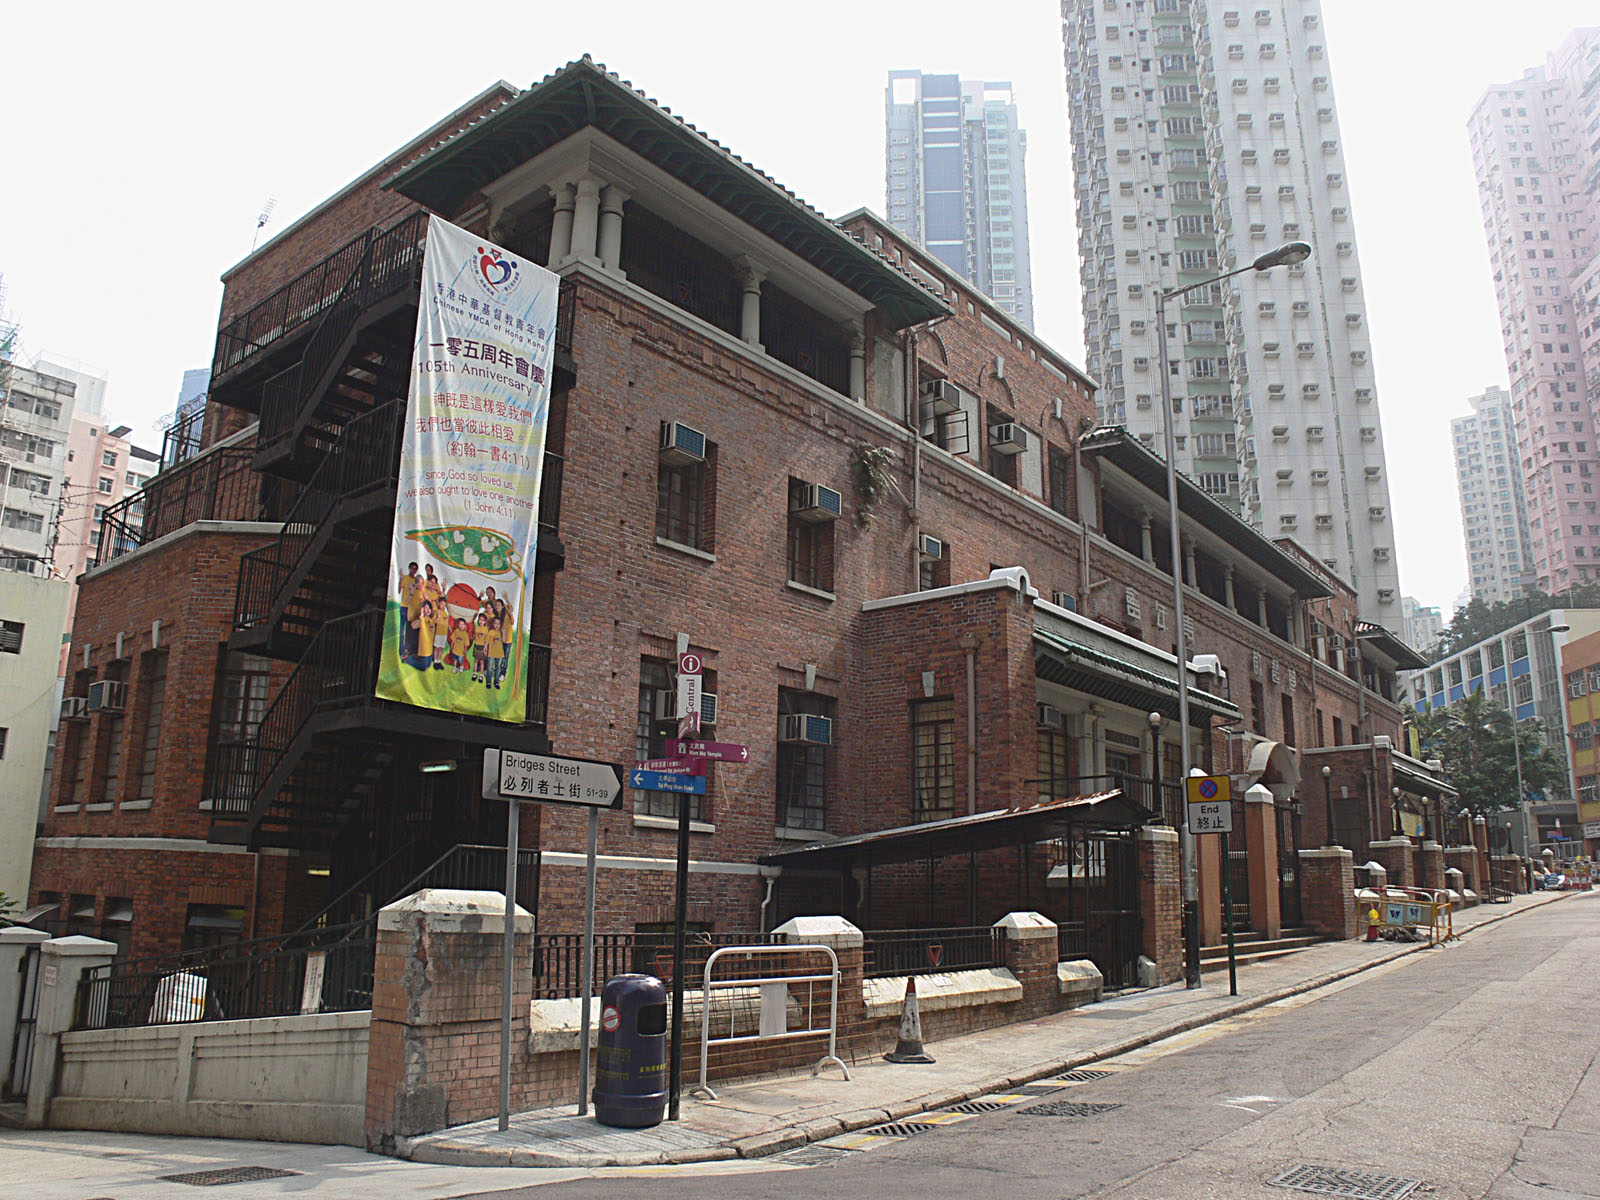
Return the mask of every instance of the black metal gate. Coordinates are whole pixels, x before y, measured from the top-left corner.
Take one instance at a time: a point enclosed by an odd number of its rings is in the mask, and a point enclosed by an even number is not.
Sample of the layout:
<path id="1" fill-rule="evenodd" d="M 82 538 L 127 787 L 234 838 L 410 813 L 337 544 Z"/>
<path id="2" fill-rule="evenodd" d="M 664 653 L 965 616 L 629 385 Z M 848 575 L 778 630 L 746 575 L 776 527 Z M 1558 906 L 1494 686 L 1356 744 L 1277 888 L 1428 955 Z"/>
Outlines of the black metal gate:
<path id="1" fill-rule="evenodd" d="M 1281 924 L 1283 928 L 1297 928 L 1304 924 L 1301 889 L 1300 866 L 1298 856 L 1300 825 L 1298 804 L 1280 801 L 1274 806 L 1277 822 L 1278 870 Z"/>
<path id="2" fill-rule="evenodd" d="M 1246 806 L 1242 797 L 1235 793 L 1232 803 L 1232 815 L 1233 829 L 1226 839 L 1228 847 L 1228 860 L 1221 868 L 1229 872 L 1234 925 L 1236 930 L 1241 931 L 1251 929 L 1250 881 Z M 1223 910 L 1219 928 L 1227 929 L 1227 912 Z"/>
<path id="3" fill-rule="evenodd" d="M 1086 916 L 1089 957 L 1102 972 L 1105 990 L 1117 990 L 1138 985 L 1138 960 L 1143 952 L 1143 935 L 1137 873 L 1137 843 L 1133 831 L 1097 831 L 1086 836 L 1090 868 L 1099 868 L 1101 886 L 1090 890 Z"/>
<path id="4" fill-rule="evenodd" d="M 39 1001 L 40 950 L 37 944 L 26 946 L 18 963 L 19 990 L 16 1025 L 7 1066 L 3 1096 L 7 1100 L 25 1099 L 29 1088 Z"/>

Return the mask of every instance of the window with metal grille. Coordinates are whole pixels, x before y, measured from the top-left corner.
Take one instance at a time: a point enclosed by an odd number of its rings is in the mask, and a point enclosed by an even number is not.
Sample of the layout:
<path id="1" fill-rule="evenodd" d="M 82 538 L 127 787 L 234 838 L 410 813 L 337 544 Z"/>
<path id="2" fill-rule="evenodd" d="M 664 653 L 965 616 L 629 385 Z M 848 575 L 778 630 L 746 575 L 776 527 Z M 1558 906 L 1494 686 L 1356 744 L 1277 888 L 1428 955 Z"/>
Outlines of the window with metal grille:
<path id="1" fill-rule="evenodd" d="M 1068 741 L 1065 729 L 1042 727 L 1037 730 L 1036 771 L 1038 779 L 1037 790 L 1039 799 L 1044 800 L 1066 796 L 1073 793 L 1075 784 L 1069 779 L 1070 769 L 1068 758 Z"/>
<path id="2" fill-rule="evenodd" d="M 793 742 L 778 742 L 777 804 L 777 824 L 784 829 L 825 830 L 830 746 Z M 806 714 L 833 718 L 835 705 L 833 698 L 791 689 L 779 689 L 779 715 Z"/>
<path id="3" fill-rule="evenodd" d="M 1049 505 L 1058 513 L 1070 517 L 1073 511 L 1072 500 L 1073 483 L 1072 468 L 1072 459 L 1066 451 L 1059 447 L 1050 445 L 1048 457 L 1049 485 Z"/>
<path id="4" fill-rule="evenodd" d="M 795 515 L 795 511 L 804 501 L 807 484 L 803 481 L 790 478 L 787 504 L 789 509 L 787 536 L 788 580 L 806 587 L 831 592 L 834 585 L 834 521 L 807 521 Z"/>
<path id="5" fill-rule="evenodd" d="M 145 686 L 143 739 L 139 783 L 135 799 L 149 801 L 154 799 L 157 751 L 162 729 L 168 655 L 164 652 L 146 657 L 146 679 Z"/>
<path id="6" fill-rule="evenodd" d="M 22 646 L 25 623 L 0 619 L 0 652 L 20 654 Z"/>
<path id="7" fill-rule="evenodd" d="M 678 719 L 674 716 L 660 718 L 657 713 L 674 711 L 673 703 L 661 697 L 676 697 L 676 678 L 671 665 L 664 659 L 642 657 L 636 712 L 636 756 L 639 761 L 666 757 L 667 742 L 678 737 Z M 635 814 L 643 816 L 677 818 L 680 794 L 638 790 L 635 794 Z M 686 795 L 691 821 L 708 821 L 707 795 Z M 716 692 L 716 672 L 706 671 L 702 680 L 704 692 Z M 714 737 L 714 725 L 703 725 L 702 737 Z"/>
<path id="8" fill-rule="evenodd" d="M 912 702 L 910 716 L 912 743 L 912 820 L 918 822 L 954 817 L 955 780 L 954 723 L 953 699 L 945 698 Z"/>

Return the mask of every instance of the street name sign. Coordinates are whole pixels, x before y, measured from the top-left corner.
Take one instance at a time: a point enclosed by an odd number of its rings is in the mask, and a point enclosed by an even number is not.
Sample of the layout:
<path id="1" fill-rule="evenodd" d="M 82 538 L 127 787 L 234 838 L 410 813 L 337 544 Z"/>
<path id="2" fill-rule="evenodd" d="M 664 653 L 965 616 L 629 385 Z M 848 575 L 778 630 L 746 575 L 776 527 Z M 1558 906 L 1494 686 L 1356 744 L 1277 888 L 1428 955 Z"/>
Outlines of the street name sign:
<path id="1" fill-rule="evenodd" d="M 1187 811 L 1189 828 L 1192 834 L 1227 834 L 1233 832 L 1232 821 L 1231 779 L 1225 776 L 1191 776 L 1186 781 L 1188 807 Z"/>
<path id="2" fill-rule="evenodd" d="M 622 788 L 622 771 L 614 764 L 592 760 L 528 754 L 513 750 L 485 748 L 482 795 L 487 799 L 523 800 L 601 808 L 614 807 L 620 803 Z"/>
<path id="3" fill-rule="evenodd" d="M 750 757 L 750 747 L 746 744 L 699 740 L 668 740 L 666 749 L 669 754 L 678 754 L 686 757 L 735 762 L 748 762 Z"/>
<path id="4" fill-rule="evenodd" d="M 670 757 L 666 758 L 642 760 L 635 764 L 634 771 L 659 772 L 681 774 L 691 773 L 693 764 L 686 757 Z"/>
<path id="5" fill-rule="evenodd" d="M 707 778 L 703 776 L 640 770 L 636 769 L 628 774 L 629 786 L 635 790 L 641 790 L 703 795 L 707 790 Z"/>

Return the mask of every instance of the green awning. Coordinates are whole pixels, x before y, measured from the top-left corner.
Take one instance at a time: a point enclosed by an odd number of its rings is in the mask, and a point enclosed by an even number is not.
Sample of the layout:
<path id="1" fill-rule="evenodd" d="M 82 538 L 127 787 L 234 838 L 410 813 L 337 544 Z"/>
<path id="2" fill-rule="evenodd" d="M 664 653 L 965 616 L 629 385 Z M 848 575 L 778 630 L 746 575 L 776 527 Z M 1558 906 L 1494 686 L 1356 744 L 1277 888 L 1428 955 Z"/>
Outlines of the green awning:
<path id="1" fill-rule="evenodd" d="M 1034 632 L 1035 665 L 1038 678 L 1126 706 L 1158 711 L 1174 721 L 1178 715 L 1178 695 L 1175 663 L 1170 674 L 1123 658 L 1038 627 Z M 1188 693 L 1191 726 L 1208 727 L 1213 716 L 1232 721 L 1242 720 L 1241 711 L 1228 700 L 1190 686 Z"/>

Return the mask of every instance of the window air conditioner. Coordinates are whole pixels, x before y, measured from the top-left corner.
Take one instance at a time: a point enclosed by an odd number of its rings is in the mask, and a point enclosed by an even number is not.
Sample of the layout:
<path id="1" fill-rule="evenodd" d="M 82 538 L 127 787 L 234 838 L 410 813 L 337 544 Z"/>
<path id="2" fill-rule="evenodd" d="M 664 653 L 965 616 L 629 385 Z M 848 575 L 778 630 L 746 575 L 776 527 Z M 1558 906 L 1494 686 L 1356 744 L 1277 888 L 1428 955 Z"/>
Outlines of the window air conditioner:
<path id="1" fill-rule="evenodd" d="M 679 422 L 665 422 L 662 427 L 660 457 L 663 462 L 680 466 L 703 462 L 706 454 L 706 434 Z"/>
<path id="2" fill-rule="evenodd" d="M 839 518 L 842 511 L 842 497 L 840 492 L 817 484 L 807 484 L 802 488 L 790 514 L 800 520 L 813 523 L 831 521 Z"/>
<path id="3" fill-rule="evenodd" d="M 931 562 L 941 559 L 944 555 L 944 546 L 938 538 L 925 534 L 920 536 L 919 553 L 923 561 Z"/>
<path id="4" fill-rule="evenodd" d="M 65 696 L 62 700 L 60 714 L 61 720 L 88 719 L 88 699 L 83 696 Z"/>
<path id="5" fill-rule="evenodd" d="M 925 408 L 933 415 L 947 415 L 960 409 L 959 392 L 956 386 L 947 380 L 926 380 L 922 386 L 922 401 Z"/>
<path id="6" fill-rule="evenodd" d="M 105 680 L 90 683 L 87 704 L 88 711 L 105 711 L 120 712 L 125 710 L 127 685 L 123 681 Z"/>
<path id="7" fill-rule="evenodd" d="M 1060 729 L 1063 725 L 1063 714 L 1059 709 L 1051 705 L 1039 702 L 1036 706 L 1037 716 L 1037 725 L 1042 728 Z"/>
<path id="8" fill-rule="evenodd" d="M 1077 602 L 1076 595 L 1069 591 L 1055 590 L 1052 594 L 1052 602 L 1058 607 L 1071 611 L 1077 611 Z"/>
<path id="9" fill-rule="evenodd" d="M 800 743 L 816 745 L 832 745 L 832 720 L 828 717 L 809 714 L 786 714 L 779 717 L 778 741 L 782 743 Z"/>
<path id="10" fill-rule="evenodd" d="M 1028 449 L 1027 432 L 1019 425 L 1012 423 L 1004 423 L 991 426 L 989 448 L 993 452 L 1011 455 L 1018 454 Z"/>

